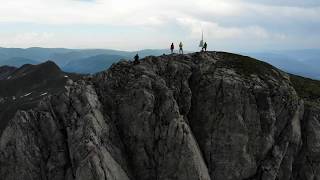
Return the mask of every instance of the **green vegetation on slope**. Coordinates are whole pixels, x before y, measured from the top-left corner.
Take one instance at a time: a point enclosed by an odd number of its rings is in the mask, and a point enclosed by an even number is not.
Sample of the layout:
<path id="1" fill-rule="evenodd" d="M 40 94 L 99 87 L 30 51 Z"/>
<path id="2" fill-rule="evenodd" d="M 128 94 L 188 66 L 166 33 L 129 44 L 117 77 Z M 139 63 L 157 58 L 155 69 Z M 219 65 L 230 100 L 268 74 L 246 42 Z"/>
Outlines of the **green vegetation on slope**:
<path id="1" fill-rule="evenodd" d="M 246 76 L 250 76 L 251 74 L 255 74 L 259 76 L 259 77 L 263 79 L 266 77 L 279 77 L 278 70 L 278 69 L 267 63 L 247 56 L 243 56 L 241 55 L 223 52 L 219 52 L 221 53 L 218 53 L 219 58 L 223 59 L 223 61 L 218 61 L 218 66 L 227 67 L 229 67 L 235 69 L 238 73 L 243 75 Z"/>
<path id="2" fill-rule="evenodd" d="M 236 70 L 240 74 L 245 76 L 249 76 L 252 74 L 257 74 L 260 78 L 264 79 L 264 77 L 280 77 L 278 73 L 279 71 L 278 69 L 267 63 L 255 59 L 247 56 L 243 56 L 230 53 L 222 52 L 218 53 L 219 57 L 224 61 L 218 61 L 218 65 L 225 67 L 230 67 Z M 315 104 L 320 105 L 320 81 L 314 80 L 307 78 L 295 75 L 289 74 L 292 85 L 294 87 L 300 98 L 303 98 L 307 104 Z"/>
<path id="3" fill-rule="evenodd" d="M 310 103 L 313 103 L 320 104 L 320 81 L 310 79 L 295 75 L 290 75 L 290 78 L 293 86 L 297 92 L 300 97 L 306 100 Z"/>

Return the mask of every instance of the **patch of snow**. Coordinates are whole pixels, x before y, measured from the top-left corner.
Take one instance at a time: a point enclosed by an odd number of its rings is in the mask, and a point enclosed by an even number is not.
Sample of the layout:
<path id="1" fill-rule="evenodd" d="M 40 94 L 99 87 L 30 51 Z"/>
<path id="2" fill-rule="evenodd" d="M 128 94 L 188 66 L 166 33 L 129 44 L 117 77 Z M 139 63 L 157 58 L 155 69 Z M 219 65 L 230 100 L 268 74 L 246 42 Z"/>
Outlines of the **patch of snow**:
<path id="1" fill-rule="evenodd" d="M 16 100 L 16 97 L 14 96 L 13 95 L 12 100 Z"/>
<path id="2" fill-rule="evenodd" d="M 66 75 L 63 77 L 68 78 L 68 76 Z"/>
<path id="3" fill-rule="evenodd" d="M 48 94 L 46 91 L 45 93 L 43 93 L 39 96 L 43 96 Z"/>
<path id="4" fill-rule="evenodd" d="M 20 97 L 26 97 L 32 94 L 32 92 L 31 92 L 29 93 L 28 93 Z"/>

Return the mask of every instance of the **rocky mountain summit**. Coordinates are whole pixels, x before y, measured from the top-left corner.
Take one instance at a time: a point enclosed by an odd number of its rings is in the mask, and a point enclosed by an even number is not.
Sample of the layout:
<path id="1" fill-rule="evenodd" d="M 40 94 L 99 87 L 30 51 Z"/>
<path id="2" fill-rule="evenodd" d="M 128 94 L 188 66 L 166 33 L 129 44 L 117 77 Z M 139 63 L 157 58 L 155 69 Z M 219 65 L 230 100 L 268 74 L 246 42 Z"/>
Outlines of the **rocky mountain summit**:
<path id="1" fill-rule="evenodd" d="M 263 62 L 244 56 L 220 52 L 209 52 L 184 55 L 165 55 L 157 57 L 145 57 L 139 64 L 123 61 L 113 65 L 109 70 L 75 81 L 68 81 L 64 92 L 46 97 L 30 110 L 19 110 L 9 121 L 0 138 L 0 178 L 8 180 L 137 180 L 310 180 L 320 179 L 320 127 L 319 82 L 289 75 Z"/>

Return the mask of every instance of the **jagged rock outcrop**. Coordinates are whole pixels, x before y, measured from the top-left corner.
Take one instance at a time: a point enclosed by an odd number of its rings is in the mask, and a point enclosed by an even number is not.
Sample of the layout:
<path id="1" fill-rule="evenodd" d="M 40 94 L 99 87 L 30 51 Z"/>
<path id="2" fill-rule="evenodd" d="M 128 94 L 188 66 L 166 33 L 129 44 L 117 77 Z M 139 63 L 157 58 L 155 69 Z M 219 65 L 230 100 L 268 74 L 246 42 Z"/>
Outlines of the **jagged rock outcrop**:
<path id="1" fill-rule="evenodd" d="M 247 57 L 226 53 L 209 53 L 186 54 L 144 58 L 138 65 L 125 61 L 115 64 L 108 70 L 75 82 L 69 81 L 64 93 L 48 97 L 39 103 L 37 107 L 27 111 L 19 111 L 3 131 L 0 141 L 0 177 L 10 180 L 19 179 L 41 179 L 94 180 L 98 179 L 119 180 L 178 180 L 261 180 L 318 179 L 320 175 L 319 157 L 320 127 L 319 119 L 320 113 L 318 105 L 305 105 L 303 98 L 299 97 L 290 80 L 290 76 L 269 65 Z"/>

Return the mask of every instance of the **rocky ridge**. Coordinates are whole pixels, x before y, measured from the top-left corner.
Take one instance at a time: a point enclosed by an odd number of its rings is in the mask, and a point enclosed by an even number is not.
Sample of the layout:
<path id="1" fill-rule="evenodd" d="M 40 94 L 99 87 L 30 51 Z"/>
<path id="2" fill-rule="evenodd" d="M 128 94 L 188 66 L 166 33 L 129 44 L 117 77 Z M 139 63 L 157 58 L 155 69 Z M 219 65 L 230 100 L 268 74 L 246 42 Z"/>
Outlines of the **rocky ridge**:
<path id="1" fill-rule="evenodd" d="M 299 96 L 289 75 L 265 63 L 243 56 L 227 53 L 208 52 L 183 55 L 174 55 L 154 57 L 146 57 L 138 65 L 125 61 L 115 64 L 108 70 L 75 82 L 69 80 L 65 92 L 47 97 L 35 108 L 25 111 L 18 111 L 3 132 L 0 141 L 0 177 L 10 180 L 16 179 L 89 180 L 162 180 L 166 179 L 185 180 L 296 180 L 301 179 L 312 180 L 320 178 L 320 121 L 320 106 L 316 103 L 306 103 L 313 101 Z"/>
<path id="2" fill-rule="evenodd" d="M 17 110 L 27 110 L 31 109 L 36 106 L 43 98 L 52 94 L 58 94 L 64 92 L 65 87 L 67 80 L 76 80 L 82 77 L 79 75 L 68 73 L 63 72 L 56 64 L 50 61 L 48 61 L 38 65 L 25 64 L 19 68 L 4 66 L 0 67 L 0 133 L 1 135 L 3 130 L 7 125 L 7 124 L 12 118 L 15 114 Z"/>

